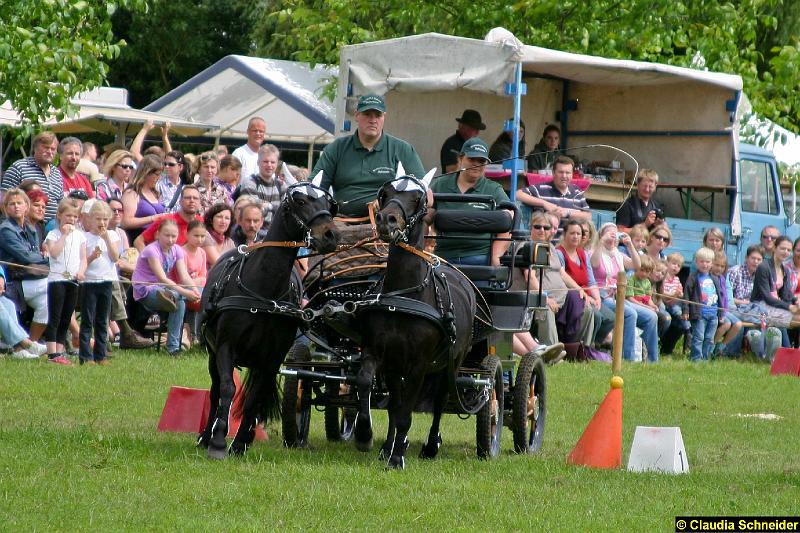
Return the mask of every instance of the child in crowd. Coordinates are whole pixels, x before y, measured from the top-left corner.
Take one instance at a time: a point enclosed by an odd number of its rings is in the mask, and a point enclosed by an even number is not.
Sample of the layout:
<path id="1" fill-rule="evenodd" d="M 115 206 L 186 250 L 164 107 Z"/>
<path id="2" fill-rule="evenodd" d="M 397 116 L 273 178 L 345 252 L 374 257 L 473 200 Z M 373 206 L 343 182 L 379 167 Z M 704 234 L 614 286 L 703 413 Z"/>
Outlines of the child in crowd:
<path id="1" fill-rule="evenodd" d="M 671 318 L 671 330 L 662 337 L 662 353 L 671 353 L 678 339 L 691 330 L 691 326 L 689 322 L 683 319 L 683 309 L 681 303 L 675 298 L 683 298 L 684 291 L 683 286 L 678 276 L 683 266 L 685 260 L 682 254 L 674 252 L 667 255 L 666 265 L 667 267 L 667 274 L 661 285 L 661 293 L 665 295 L 663 298 L 663 303 L 667 312 Z"/>
<path id="2" fill-rule="evenodd" d="M 86 252 L 87 258 L 86 281 L 83 286 L 79 342 L 79 355 L 81 364 L 95 365 L 108 365 L 107 352 L 109 317 L 111 312 L 113 283 L 118 280 L 116 264 L 119 258 L 119 237 L 117 232 L 108 228 L 112 213 L 108 203 L 96 200 L 89 208 L 84 220 L 87 232 L 86 239 Z M 92 335 L 94 339 L 94 347 L 91 344 Z"/>
<path id="3" fill-rule="evenodd" d="M 738 338 L 743 326 L 741 319 L 734 312 L 735 307 L 732 288 L 727 279 L 727 257 L 725 253 L 721 251 L 716 251 L 712 267 L 712 274 L 718 277 L 721 290 L 721 306 L 725 311 L 723 316 L 720 320 L 714 340 L 717 353 L 722 352 L 724 347 L 731 347 L 735 353 L 741 345 L 740 339 L 737 347 L 735 340 Z"/>
<path id="4" fill-rule="evenodd" d="M 84 234 L 76 225 L 80 215 L 80 207 L 76 201 L 70 198 L 64 198 L 58 205 L 56 220 L 57 227 L 48 233 L 43 244 L 44 249 L 49 257 L 50 271 L 48 277 L 47 293 L 48 303 L 48 322 L 44 333 L 49 362 L 68 366 L 72 364 L 64 354 L 67 333 L 78 298 L 78 282 L 83 281 L 87 267 L 87 259 L 85 246 L 86 238 Z"/>
<path id="5" fill-rule="evenodd" d="M 633 248 L 641 255 L 645 254 L 645 250 L 649 237 L 649 232 L 644 224 L 637 224 L 630 230 L 629 235 L 633 244 Z M 621 252 L 626 255 L 630 253 L 627 248 L 623 246 L 618 246 Z M 633 274 L 633 271 L 625 271 L 629 275 Z"/>
<path id="6" fill-rule="evenodd" d="M 692 329 L 692 338 L 690 356 L 690 360 L 695 362 L 709 359 L 717 326 L 724 313 L 719 304 L 721 300 L 721 290 L 718 277 L 711 274 L 714 257 L 714 251 L 706 247 L 702 247 L 695 254 L 696 271 L 690 273 L 684 288 L 684 299 L 691 303 L 683 302 L 683 319 L 691 321 Z"/>
<path id="7" fill-rule="evenodd" d="M 202 247 L 207 235 L 207 231 L 203 221 L 193 220 L 187 226 L 187 239 L 183 247 L 187 272 L 197 290 L 201 293 L 206 282 L 207 274 L 207 259 L 205 251 Z M 189 327 L 190 337 L 193 342 L 197 337 L 199 326 L 198 322 L 200 306 L 200 301 L 186 303 L 186 322 Z M 177 282 L 176 272 L 174 271 L 170 278 Z"/>
<path id="8" fill-rule="evenodd" d="M 655 265 L 653 271 L 649 277 L 653 288 L 653 296 L 652 300 L 657 307 L 658 320 L 659 322 L 658 327 L 659 337 L 662 337 L 669 328 L 672 320 L 671 316 L 667 311 L 662 297 L 659 295 L 663 293 L 663 282 L 667 274 L 668 267 L 665 261 L 655 261 Z"/>
<path id="9" fill-rule="evenodd" d="M 653 300 L 653 294 L 650 276 L 654 269 L 655 265 L 654 261 L 647 255 L 639 256 L 640 264 L 633 274 L 628 276 L 627 280 L 626 299 L 631 302 L 636 306 L 641 306 L 658 314 L 658 307 Z M 657 362 L 659 358 L 657 353 L 648 353 L 648 360 L 652 362 Z"/>
<path id="10" fill-rule="evenodd" d="M 170 355 L 177 355 L 181 349 L 181 337 L 186 301 L 200 301 L 200 295 L 186 269 L 185 252 L 181 247 L 176 245 L 179 230 L 177 224 L 174 220 L 167 218 L 162 220 L 154 242 L 146 246 L 139 256 L 132 278 L 134 299 L 138 301 L 151 312 L 164 311 L 169 313 L 167 325 L 168 333 L 166 347 Z M 167 276 L 175 269 L 180 285 Z"/>

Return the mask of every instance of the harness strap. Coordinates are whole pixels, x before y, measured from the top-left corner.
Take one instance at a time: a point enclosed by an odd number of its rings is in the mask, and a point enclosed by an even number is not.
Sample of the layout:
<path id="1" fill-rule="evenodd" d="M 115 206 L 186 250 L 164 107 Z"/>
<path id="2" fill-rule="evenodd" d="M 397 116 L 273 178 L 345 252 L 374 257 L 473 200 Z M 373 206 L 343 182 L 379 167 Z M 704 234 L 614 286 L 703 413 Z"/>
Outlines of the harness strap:
<path id="1" fill-rule="evenodd" d="M 210 305 L 209 311 L 216 313 L 228 310 L 233 310 L 248 311 L 254 314 L 258 313 L 279 314 L 293 318 L 301 319 L 302 315 L 302 311 L 296 303 L 290 301 L 280 300 L 274 300 L 238 295 L 231 295 L 222 298 L 212 306 Z"/>

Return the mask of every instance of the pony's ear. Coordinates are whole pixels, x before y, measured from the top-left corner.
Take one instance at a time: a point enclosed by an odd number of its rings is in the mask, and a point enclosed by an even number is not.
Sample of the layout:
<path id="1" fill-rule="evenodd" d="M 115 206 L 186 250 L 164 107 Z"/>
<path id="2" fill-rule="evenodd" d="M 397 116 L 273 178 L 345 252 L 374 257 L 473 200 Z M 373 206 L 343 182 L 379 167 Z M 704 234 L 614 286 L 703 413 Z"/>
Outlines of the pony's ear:
<path id="1" fill-rule="evenodd" d="M 323 176 L 323 172 L 321 169 L 313 179 L 311 183 L 316 187 L 320 187 L 322 182 Z"/>
<path id="2" fill-rule="evenodd" d="M 437 170 L 437 167 L 434 167 L 428 171 L 421 181 L 423 185 L 424 185 L 426 189 L 430 187 L 430 184 L 433 178 L 433 177 Z"/>
<path id="3" fill-rule="evenodd" d="M 282 161 L 282 173 L 284 177 L 284 181 L 285 180 L 291 183 L 291 182 L 295 182 L 297 181 L 293 175 L 290 171 L 286 163 Z"/>
<path id="4" fill-rule="evenodd" d="M 395 179 L 405 176 L 406 174 L 405 170 L 402 164 L 402 162 L 398 161 L 398 164 Z"/>

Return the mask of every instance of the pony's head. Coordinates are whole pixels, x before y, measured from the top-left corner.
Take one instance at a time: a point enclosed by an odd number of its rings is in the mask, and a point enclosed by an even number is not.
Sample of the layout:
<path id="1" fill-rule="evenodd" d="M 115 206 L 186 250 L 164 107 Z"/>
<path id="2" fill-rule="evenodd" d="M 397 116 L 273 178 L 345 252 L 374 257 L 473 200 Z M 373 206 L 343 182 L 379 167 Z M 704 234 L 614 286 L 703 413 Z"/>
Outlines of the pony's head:
<path id="1" fill-rule="evenodd" d="M 329 192 L 320 187 L 322 171 L 310 182 L 299 182 L 289 187 L 283 203 L 283 207 L 297 226 L 305 232 L 307 242 L 317 251 L 321 253 L 329 253 L 335 251 L 340 239 L 340 233 L 332 219 L 338 211 L 338 204 Z"/>
<path id="2" fill-rule="evenodd" d="M 412 231 L 420 224 L 427 211 L 427 190 L 436 169 L 432 169 L 421 180 L 412 176 L 400 175 L 402 167 L 398 167 L 398 177 L 384 183 L 379 190 L 377 195 L 379 211 L 374 215 L 379 236 L 383 241 L 395 244 L 399 242 L 407 242 Z"/>

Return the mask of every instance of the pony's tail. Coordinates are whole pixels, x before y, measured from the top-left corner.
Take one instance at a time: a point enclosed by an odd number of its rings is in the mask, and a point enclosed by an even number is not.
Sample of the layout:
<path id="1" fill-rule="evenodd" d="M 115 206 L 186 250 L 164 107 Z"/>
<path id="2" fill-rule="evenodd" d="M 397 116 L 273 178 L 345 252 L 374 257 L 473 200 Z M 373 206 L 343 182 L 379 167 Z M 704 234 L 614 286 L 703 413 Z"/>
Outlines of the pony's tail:
<path id="1" fill-rule="evenodd" d="M 256 395 L 253 399 L 253 408 L 259 420 L 265 422 L 271 420 L 279 420 L 281 411 L 281 400 L 280 389 L 278 385 L 277 373 L 269 373 L 262 370 L 255 369 L 248 369 L 245 375 L 243 385 L 244 391 L 243 398 L 248 398 L 252 394 Z M 236 402 L 232 408 L 234 417 L 242 417 L 243 413 L 243 404 L 246 402 Z"/>

